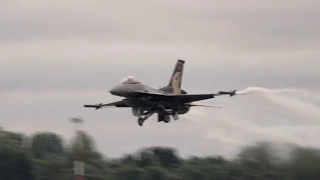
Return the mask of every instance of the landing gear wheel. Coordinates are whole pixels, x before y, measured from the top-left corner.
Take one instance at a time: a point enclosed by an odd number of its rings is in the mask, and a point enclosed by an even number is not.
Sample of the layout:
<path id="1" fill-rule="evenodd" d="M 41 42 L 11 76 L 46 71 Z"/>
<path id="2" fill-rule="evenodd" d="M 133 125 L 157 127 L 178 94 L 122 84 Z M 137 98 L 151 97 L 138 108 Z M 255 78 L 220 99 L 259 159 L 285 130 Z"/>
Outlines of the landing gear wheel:
<path id="1" fill-rule="evenodd" d="M 163 118 L 163 120 L 165 123 L 169 123 L 170 121 L 170 116 L 169 115 L 165 115 Z"/>
<path id="2" fill-rule="evenodd" d="M 143 125 L 144 119 L 141 117 L 139 117 L 138 119 L 138 123 L 141 127 Z"/>

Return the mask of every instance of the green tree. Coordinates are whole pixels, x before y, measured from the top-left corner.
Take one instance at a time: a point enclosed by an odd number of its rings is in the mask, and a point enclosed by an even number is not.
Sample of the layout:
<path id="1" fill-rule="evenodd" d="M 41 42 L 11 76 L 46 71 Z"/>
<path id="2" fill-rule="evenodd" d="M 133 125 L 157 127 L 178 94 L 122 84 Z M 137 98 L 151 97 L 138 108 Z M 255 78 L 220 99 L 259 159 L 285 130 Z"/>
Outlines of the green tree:
<path id="1" fill-rule="evenodd" d="M 157 180 L 166 180 L 167 176 L 167 171 L 164 169 L 160 167 L 156 166 L 152 166 L 147 168 L 146 169 L 148 173 L 148 179 Z"/>
<path id="2" fill-rule="evenodd" d="M 120 180 L 145 180 L 149 179 L 148 176 L 148 172 L 144 169 L 133 166 L 125 166 L 121 168 L 120 168 L 118 172 L 117 173 L 117 179 Z"/>
<path id="3" fill-rule="evenodd" d="M 8 179 L 25 180 L 29 180 L 33 179 L 32 168 L 32 164 L 30 159 L 27 153 L 22 148 L 21 143 L 24 136 L 20 134 L 11 132 L 4 131 L 2 128 L 0 131 L 0 179 Z"/>
<path id="4" fill-rule="evenodd" d="M 58 158 L 62 155 L 64 150 L 63 146 L 63 142 L 62 138 L 58 135 L 54 133 L 48 132 L 44 132 L 42 133 L 38 133 L 33 136 L 31 145 L 32 151 L 33 156 L 38 159 L 47 159 Z"/>
<path id="5" fill-rule="evenodd" d="M 0 150 L 0 160 L 1 158 L 0 165 L 0 177 L 3 177 L 3 179 L 27 180 L 29 180 L 33 179 L 31 162 L 30 161 L 29 157 L 24 153 L 16 149 L 14 149 L 6 147 L 1 147 Z"/>
<path id="6" fill-rule="evenodd" d="M 38 133 L 33 136 L 30 142 L 31 146 L 28 145 L 29 138 L 22 134 L 5 131 L 0 128 L 0 179 L 52 180 L 65 180 L 73 178 L 73 165 L 75 151 L 81 151 L 85 165 L 85 179 L 108 180 L 143 180 L 147 179 L 160 180 L 259 180 L 300 180 L 305 179 L 312 180 L 319 179 L 320 175 L 320 150 L 305 147 L 289 146 L 292 153 L 288 158 L 280 159 L 279 152 L 276 151 L 274 144 L 265 142 L 256 144 L 243 148 L 235 159 L 229 160 L 219 156 L 199 157 L 183 158 L 179 157 L 176 149 L 168 147 L 151 147 L 145 148 L 133 154 L 126 154 L 119 158 L 107 159 L 95 147 L 95 143 L 92 137 L 80 130 L 77 135 L 72 141 L 69 146 L 63 147 L 63 140 L 59 135 L 49 132 Z M 84 149 L 76 149 L 75 146 L 81 140 Z"/>
<path id="7" fill-rule="evenodd" d="M 320 151 L 315 149 L 307 148 L 297 148 L 292 152 L 291 167 L 292 179 L 295 180 L 304 180 L 306 179 L 311 180 L 315 180 L 320 178 Z"/>
<path id="8" fill-rule="evenodd" d="M 178 158 L 177 152 L 175 149 L 166 147 L 153 147 L 155 148 L 150 148 L 152 151 L 156 159 L 162 167 L 167 168 L 174 168 L 179 166 L 181 162 L 179 156 Z"/>
<path id="9" fill-rule="evenodd" d="M 65 155 L 64 151 L 63 142 L 62 138 L 58 135 L 54 133 L 50 132 L 40 132 L 42 133 L 37 133 L 33 135 L 31 146 L 31 150 L 33 157 L 33 163 L 35 170 L 36 168 L 35 174 L 35 178 L 40 180 L 45 179 L 56 180 L 61 179 L 65 176 L 64 163 Z"/>

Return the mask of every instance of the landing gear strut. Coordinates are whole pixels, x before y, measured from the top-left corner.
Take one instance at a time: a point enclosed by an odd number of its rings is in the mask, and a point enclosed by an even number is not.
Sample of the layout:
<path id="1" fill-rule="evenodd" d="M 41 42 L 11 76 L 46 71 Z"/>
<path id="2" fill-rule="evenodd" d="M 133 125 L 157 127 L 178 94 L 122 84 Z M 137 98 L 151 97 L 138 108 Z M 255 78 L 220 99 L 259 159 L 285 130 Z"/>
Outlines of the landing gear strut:
<path id="1" fill-rule="evenodd" d="M 179 118 L 178 113 L 177 112 L 173 114 L 173 118 L 174 120 L 178 120 Z"/>
<path id="2" fill-rule="evenodd" d="M 138 123 L 141 127 L 143 125 L 144 119 L 141 117 L 139 117 L 138 119 Z"/>
<path id="3" fill-rule="evenodd" d="M 144 116 L 140 116 L 138 119 L 138 123 L 141 127 L 143 125 L 144 121 L 154 114 L 156 112 L 150 112 L 150 113 Z"/>

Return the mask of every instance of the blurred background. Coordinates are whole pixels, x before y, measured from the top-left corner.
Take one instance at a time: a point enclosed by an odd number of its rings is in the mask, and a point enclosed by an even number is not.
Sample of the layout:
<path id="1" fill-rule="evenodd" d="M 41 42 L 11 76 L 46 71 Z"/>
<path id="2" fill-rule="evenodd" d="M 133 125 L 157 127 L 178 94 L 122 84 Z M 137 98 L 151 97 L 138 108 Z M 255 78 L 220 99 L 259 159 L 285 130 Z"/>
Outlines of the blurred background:
<path id="1" fill-rule="evenodd" d="M 236 1 L 200 0 L 194 1 L 142 0 L 74 1 L 31 0 L 27 2 L 20 0 L 2 0 L 0 4 L 0 134 L 0 179 L 72 179 L 76 178 L 95 179 L 287 179 L 319 179 L 320 120 L 320 53 L 319 49 L 320 31 L 320 2 L 316 0 L 301 1 L 297 0 L 259 1 L 250 0 Z M 203 103 L 224 107 L 220 109 L 195 108 L 179 120 L 168 124 L 156 122 L 156 116 L 150 117 L 141 128 L 129 109 L 106 109 L 97 111 L 83 108 L 84 104 L 106 103 L 120 99 L 109 94 L 108 90 L 130 74 L 142 82 L 156 88 L 167 85 L 177 59 L 186 60 L 182 87 L 189 93 L 213 93 L 223 90 L 242 90 L 252 86 L 268 88 L 276 93 L 267 96 L 259 94 L 233 97 L 220 97 Z M 69 120 L 74 117 L 81 117 L 83 125 L 75 127 Z M 79 175 L 84 169 L 84 176 L 74 177 L 74 167 Z"/>

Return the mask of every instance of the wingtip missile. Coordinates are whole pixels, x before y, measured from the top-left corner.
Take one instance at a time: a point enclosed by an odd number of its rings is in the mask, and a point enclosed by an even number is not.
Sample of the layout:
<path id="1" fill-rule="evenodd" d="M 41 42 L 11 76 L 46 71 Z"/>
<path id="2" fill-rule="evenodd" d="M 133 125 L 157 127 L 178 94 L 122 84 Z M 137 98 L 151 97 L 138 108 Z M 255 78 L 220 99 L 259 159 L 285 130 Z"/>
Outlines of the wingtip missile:
<path id="1" fill-rule="evenodd" d="M 95 108 L 96 110 L 102 107 L 102 103 L 95 105 L 84 105 L 84 107 L 91 108 Z"/>
<path id="2" fill-rule="evenodd" d="M 231 96 L 229 97 L 234 96 L 236 95 L 236 90 L 234 90 L 229 92 L 223 91 L 219 91 L 219 94 L 227 94 Z"/>

